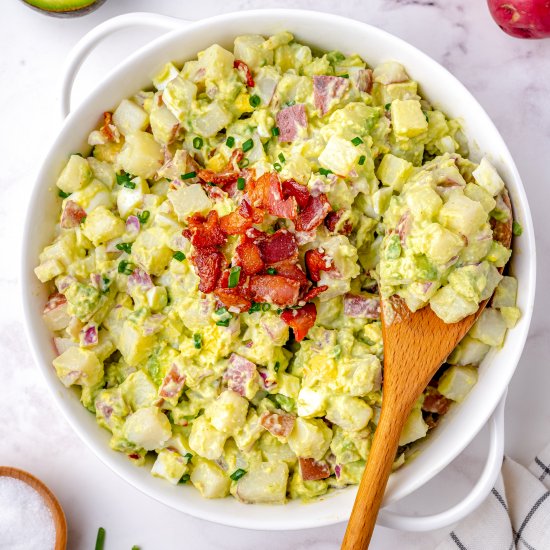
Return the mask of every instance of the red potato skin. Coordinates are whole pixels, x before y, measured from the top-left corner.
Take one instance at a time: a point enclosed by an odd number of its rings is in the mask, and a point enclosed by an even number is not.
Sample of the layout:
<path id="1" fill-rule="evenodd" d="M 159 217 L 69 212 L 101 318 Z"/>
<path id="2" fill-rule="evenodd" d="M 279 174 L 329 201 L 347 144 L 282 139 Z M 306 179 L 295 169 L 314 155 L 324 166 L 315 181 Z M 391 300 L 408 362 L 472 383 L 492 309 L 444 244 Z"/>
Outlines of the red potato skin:
<path id="1" fill-rule="evenodd" d="M 488 0 L 488 4 L 491 15 L 495 21 L 503 31 L 512 36 L 518 38 L 537 39 L 550 37 L 550 0 Z"/>

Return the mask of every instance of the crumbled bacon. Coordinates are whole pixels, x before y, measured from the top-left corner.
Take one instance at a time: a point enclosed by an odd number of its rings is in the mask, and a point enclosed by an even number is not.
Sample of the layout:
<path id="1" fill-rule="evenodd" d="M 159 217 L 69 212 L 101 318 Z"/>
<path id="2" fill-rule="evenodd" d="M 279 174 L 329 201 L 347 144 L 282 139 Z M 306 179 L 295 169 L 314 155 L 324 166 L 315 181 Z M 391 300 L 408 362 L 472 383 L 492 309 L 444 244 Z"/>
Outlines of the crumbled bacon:
<path id="1" fill-rule="evenodd" d="M 219 223 L 221 230 L 225 233 L 229 235 L 245 234 L 248 229 L 252 227 L 253 220 L 250 218 L 242 216 L 240 209 L 221 217 Z"/>
<path id="2" fill-rule="evenodd" d="M 272 266 L 278 275 L 294 280 L 299 282 L 301 288 L 304 288 L 310 285 L 306 275 L 302 269 L 299 264 L 295 263 L 294 260 L 286 260 L 272 264 Z"/>
<path id="3" fill-rule="evenodd" d="M 264 266 L 260 249 L 256 244 L 248 240 L 244 240 L 236 247 L 235 254 L 235 264 L 241 266 L 245 274 L 249 275 L 253 275 L 263 270 Z"/>
<path id="4" fill-rule="evenodd" d="M 311 197 L 307 205 L 298 216 L 295 223 L 296 230 L 302 232 L 308 232 L 318 227 L 324 220 L 326 216 L 331 210 L 331 208 L 326 195 L 322 194 L 316 197 Z"/>
<path id="5" fill-rule="evenodd" d="M 71 200 L 67 200 L 64 206 L 61 218 L 60 224 L 62 228 L 71 228 L 78 227 L 87 216 L 86 211 L 79 205 L 75 202 Z"/>
<path id="6" fill-rule="evenodd" d="M 207 214 L 206 220 L 203 216 L 195 214 L 188 219 L 188 230 L 184 232 L 184 236 L 188 237 L 195 248 L 206 248 L 218 246 L 224 244 L 226 240 L 226 236 L 219 224 L 219 217 L 217 211 L 212 210 Z"/>
<path id="7" fill-rule="evenodd" d="M 198 248 L 195 253 L 191 258 L 197 273 L 200 279 L 199 288 L 200 292 L 209 293 L 215 289 L 220 276 L 224 259 L 222 253 L 214 247 L 207 248 Z"/>
<path id="8" fill-rule="evenodd" d="M 301 476 L 304 481 L 317 480 L 325 479 L 330 477 L 330 467 L 326 461 L 317 461 L 312 458 L 304 458 L 300 457 L 299 460 L 300 470 Z"/>
<path id="9" fill-rule="evenodd" d="M 300 299 L 304 301 L 304 302 L 308 302 L 312 300 L 328 289 L 328 285 L 322 285 L 313 288 L 310 290 Z"/>
<path id="10" fill-rule="evenodd" d="M 281 437 L 285 438 L 289 436 L 293 429 L 296 417 L 281 410 L 277 410 L 273 412 L 265 411 L 260 418 L 260 424 L 273 435 L 277 437 Z"/>
<path id="11" fill-rule="evenodd" d="M 67 303 L 67 298 L 62 294 L 57 292 L 50 295 L 44 309 L 43 313 L 45 314 Z"/>
<path id="12" fill-rule="evenodd" d="M 268 302 L 280 306 L 287 306 L 294 305 L 298 299 L 300 287 L 300 283 L 292 279 L 278 275 L 254 275 L 249 282 L 253 300 L 257 302 Z"/>
<path id="13" fill-rule="evenodd" d="M 241 312 L 249 310 L 251 306 L 251 301 L 242 295 L 239 289 L 219 288 L 214 291 L 214 292 L 217 297 L 223 305 L 227 308 L 233 308 L 237 309 Z"/>
<path id="14" fill-rule="evenodd" d="M 342 209 L 335 212 L 329 212 L 324 220 L 324 224 L 331 233 L 336 232 L 336 228 L 341 218 L 345 211 L 346 210 Z M 343 225 L 339 231 L 339 233 L 346 235 L 350 234 L 352 230 L 352 225 L 350 221 L 346 220 Z"/>
<path id="15" fill-rule="evenodd" d="M 244 61 L 240 60 L 235 60 L 233 64 L 234 68 L 244 73 L 247 85 L 247 86 L 251 88 L 255 87 L 255 83 L 253 78 L 249 67 Z"/>
<path id="16" fill-rule="evenodd" d="M 99 131 L 105 138 L 108 141 L 118 142 L 120 138 L 120 135 L 118 130 L 114 124 L 112 124 L 112 112 L 103 112 L 104 122 Z"/>
<path id="17" fill-rule="evenodd" d="M 317 282 L 320 280 L 320 271 L 329 271 L 333 270 L 333 264 L 331 259 L 326 257 L 319 249 L 311 249 L 306 252 L 305 257 L 305 261 L 309 277 L 312 281 Z"/>
<path id="18" fill-rule="evenodd" d="M 282 320 L 293 329 L 295 338 L 298 342 L 303 340 L 311 328 L 315 323 L 317 313 L 315 304 L 311 303 L 308 303 L 300 309 L 286 309 L 281 315 Z"/>
<path id="19" fill-rule="evenodd" d="M 285 199 L 291 196 L 295 198 L 297 203 L 300 208 L 305 208 L 309 202 L 310 196 L 309 189 L 305 186 L 300 184 L 293 179 L 289 179 L 282 182 L 282 188 L 283 196 Z"/>
<path id="20" fill-rule="evenodd" d="M 298 247 L 294 235 L 286 230 L 281 229 L 264 239 L 259 243 L 259 248 L 263 259 L 266 264 L 271 264 L 290 259 L 296 259 L 298 255 Z"/>

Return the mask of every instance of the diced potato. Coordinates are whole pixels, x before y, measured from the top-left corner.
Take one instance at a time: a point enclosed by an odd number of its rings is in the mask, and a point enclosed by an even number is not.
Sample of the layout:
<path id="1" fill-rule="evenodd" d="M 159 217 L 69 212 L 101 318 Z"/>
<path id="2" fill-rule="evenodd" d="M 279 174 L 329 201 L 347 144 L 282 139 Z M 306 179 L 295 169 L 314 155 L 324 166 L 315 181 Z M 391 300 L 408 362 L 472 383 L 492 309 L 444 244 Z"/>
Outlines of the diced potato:
<path id="1" fill-rule="evenodd" d="M 251 409 L 248 414 L 246 421 L 242 424 L 241 429 L 236 432 L 233 436 L 233 438 L 238 447 L 241 451 L 248 452 L 264 431 L 259 421 L 259 417 L 253 409 Z"/>
<path id="2" fill-rule="evenodd" d="M 455 232 L 468 236 L 478 231 L 482 224 L 487 221 L 487 214 L 480 203 L 472 200 L 463 194 L 457 193 L 453 193 L 447 202 L 444 204 L 439 213 L 439 219 L 443 225 Z"/>
<path id="3" fill-rule="evenodd" d="M 325 479 L 304 481 L 298 471 L 295 471 L 291 479 L 289 487 L 290 499 L 300 499 L 307 501 L 314 499 L 325 494 L 328 489 L 328 483 Z"/>
<path id="4" fill-rule="evenodd" d="M 232 71 L 235 58 L 233 54 L 219 45 L 214 43 L 213 45 L 198 53 L 198 70 L 204 70 L 204 78 L 208 80 L 222 80 L 230 75 L 231 71 Z"/>
<path id="5" fill-rule="evenodd" d="M 459 236 L 443 227 L 437 223 L 431 223 L 423 229 L 419 238 L 419 250 L 427 255 L 429 259 L 438 264 L 445 264 L 458 254 L 464 246 L 464 241 Z"/>
<path id="6" fill-rule="evenodd" d="M 167 449 L 163 449 L 158 452 L 156 460 L 151 470 L 152 475 L 166 480 L 173 485 L 177 485 L 182 476 L 187 472 L 188 468 L 186 463 L 186 459 L 177 452 Z"/>
<path id="7" fill-rule="evenodd" d="M 52 331 L 57 331 L 62 330 L 68 326 L 71 318 L 67 311 L 68 305 L 66 301 L 62 302 L 55 302 L 47 304 L 50 306 L 43 312 L 43 319 L 47 327 Z"/>
<path id="8" fill-rule="evenodd" d="M 426 219 L 434 219 L 442 207 L 443 203 L 442 199 L 432 187 L 428 186 L 421 186 L 409 190 L 406 194 L 406 201 L 407 205 L 414 217 Z"/>
<path id="9" fill-rule="evenodd" d="M 156 286 L 149 289 L 146 294 L 147 303 L 151 310 L 157 312 L 162 310 L 167 304 L 168 300 L 167 291 L 165 287 L 161 286 Z"/>
<path id="10" fill-rule="evenodd" d="M 419 100 L 403 100 L 395 99 L 391 105 L 391 112 L 393 131 L 399 137 L 405 137 L 409 138 L 417 136 L 427 131 L 428 127 L 428 122 L 422 110 Z"/>
<path id="11" fill-rule="evenodd" d="M 124 322 L 118 343 L 118 347 L 125 361 L 131 366 L 135 366 L 148 357 L 151 352 L 156 341 L 155 335 L 145 335 L 141 327 L 129 319 Z"/>
<path id="12" fill-rule="evenodd" d="M 277 375 L 277 386 L 272 390 L 284 395 L 293 399 L 297 399 L 300 389 L 300 379 L 293 375 L 284 372 Z"/>
<path id="13" fill-rule="evenodd" d="M 321 419 L 304 419 L 297 416 L 293 430 L 288 437 L 288 444 L 297 456 L 306 457 L 310 457 L 318 460 L 322 459 L 329 447 L 332 436 L 332 432 Z"/>
<path id="14" fill-rule="evenodd" d="M 415 407 L 411 412 L 403 428 L 399 441 L 399 445 L 402 446 L 411 443 L 426 436 L 429 427 L 423 419 L 421 408 Z"/>
<path id="15" fill-rule="evenodd" d="M 377 171 L 377 177 L 379 178 L 383 185 L 389 186 L 397 192 L 402 190 L 403 186 L 410 174 L 412 169 L 412 164 L 409 162 L 401 158 L 388 153 L 383 156 Z"/>
<path id="16" fill-rule="evenodd" d="M 464 194 L 469 198 L 473 200 L 481 203 L 484 209 L 487 213 L 491 212 L 496 206 L 496 202 L 492 196 L 482 187 L 475 183 L 471 182 L 466 185 L 464 190 Z"/>
<path id="17" fill-rule="evenodd" d="M 478 167 L 474 170 L 472 174 L 478 184 L 488 192 L 492 196 L 498 195 L 504 188 L 504 182 L 492 164 L 488 161 L 487 157 L 483 157 Z"/>
<path id="18" fill-rule="evenodd" d="M 194 184 L 187 186 L 182 186 L 175 190 L 169 191 L 167 195 L 174 208 L 179 220 L 184 221 L 190 215 L 194 213 L 205 213 L 211 210 L 212 206 L 212 202 L 208 197 L 200 184 Z"/>
<path id="19" fill-rule="evenodd" d="M 282 462 L 275 463 L 271 462 L 265 462 L 252 466 L 244 476 L 239 479 L 235 486 L 231 491 L 238 500 L 248 503 L 284 503 L 286 498 L 286 491 L 289 473 L 288 467 L 286 463 Z"/>
<path id="20" fill-rule="evenodd" d="M 500 347 L 503 343 L 507 328 L 504 320 L 499 310 L 492 308 L 486 308 L 483 312 L 470 331 L 471 336 L 491 346 Z"/>
<path id="21" fill-rule="evenodd" d="M 478 303 L 474 301 L 468 300 L 459 294 L 449 285 L 439 288 L 437 293 L 430 299 L 430 305 L 433 311 L 446 323 L 454 323 L 476 312 L 478 308 Z"/>
<path id="22" fill-rule="evenodd" d="M 234 42 L 234 55 L 236 59 L 244 61 L 250 69 L 255 71 L 267 65 L 273 65 L 273 51 L 264 47 L 265 39 L 260 35 L 241 35 L 236 38 Z"/>
<path id="23" fill-rule="evenodd" d="M 183 78 L 182 76 L 177 76 L 168 83 L 163 93 L 163 102 L 173 115 L 177 119 L 181 122 L 185 122 L 197 93 L 197 86 L 192 82 Z"/>
<path id="24" fill-rule="evenodd" d="M 507 248 L 498 242 L 494 241 L 491 244 L 489 251 L 486 256 L 485 259 L 493 263 L 497 267 L 504 267 L 508 261 L 511 255 L 511 250 Z"/>
<path id="25" fill-rule="evenodd" d="M 447 363 L 454 365 L 479 365 L 490 350 L 490 346 L 474 338 L 467 334 L 447 359 Z"/>
<path id="26" fill-rule="evenodd" d="M 127 417 L 123 429 L 125 437 L 132 443 L 138 447 L 150 451 L 163 446 L 172 435 L 170 422 L 164 413 L 154 406 L 139 409 L 135 412 Z"/>
<path id="27" fill-rule="evenodd" d="M 103 366 L 98 359 L 95 353 L 91 351 L 77 347 L 71 347 L 53 360 L 53 365 L 58 376 L 64 385 L 68 387 L 75 384 L 87 387 L 91 387 L 97 385 L 103 377 Z"/>
<path id="28" fill-rule="evenodd" d="M 515 307 L 501 307 L 500 312 L 503 318 L 507 328 L 510 329 L 514 328 L 521 316 L 521 312 L 519 308 Z"/>
<path id="29" fill-rule="evenodd" d="M 502 277 L 495 266 L 487 262 L 483 262 L 477 265 L 469 265 L 458 268 L 449 275 L 449 282 L 456 292 L 470 300 L 478 302 L 490 298 Z"/>
<path id="30" fill-rule="evenodd" d="M 163 229 L 159 227 L 154 227 L 140 232 L 132 247 L 132 257 L 138 265 L 150 274 L 156 276 L 160 276 L 172 259 L 172 252 L 165 242 L 165 237 Z"/>
<path id="31" fill-rule="evenodd" d="M 190 479 L 195 488 L 197 488 L 204 498 L 223 498 L 228 495 L 231 482 L 227 475 L 214 463 L 208 460 L 198 458 L 194 461 L 194 465 Z"/>
<path id="32" fill-rule="evenodd" d="M 511 307 L 516 306 L 516 300 L 518 285 L 517 278 L 509 276 L 504 276 L 496 289 L 492 302 L 492 307 L 496 308 Z"/>
<path id="33" fill-rule="evenodd" d="M 72 193 L 80 189 L 85 186 L 91 181 L 93 176 L 92 171 L 86 159 L 78 155 L 71 155 L 65 167 L 61 173 L 56 183 L 57 187 L 66 193 Z"/>
<path id="34" fill-rule="evenodd" d="M 164 154 L 160 144 L 156 142 L 152 134 L 140 131 L 128 135 L 122 149 L 117 158 L 118 162 L 127 173 L 147 179 L 153 177 L 164 162 Z"/>
<path id="35" fill-rule="evenodd" d="M 476 367 L 464 365 L 466 366 L 451 366 L 441 377 L 438 384 L 438 391 L 443 395 L 449 399 L 459 402 L 463 401 L 466 396 L 477 381 L 478 373 Z"/>
<path id="36" fill-rule="evenodd" d="M 404 66 L 402 64 L 395 61 L 386 61 L 376 67 L 373 72 L 374 81 L 385 85 L 394 83 L 403 82 L 409 80 L 409 77 Z"/>
<path id="37" fill-rule="evenodd" d="M 126 402 L 131 408 L 134 411 L 144 407 L 148 407 L 153 405 L 157 398 L 157 388 L 148 375 L 142 370 L 137 370 L 126 377 L 120 386 Z"/>
<path id="38" fill-rule="evenodd" d="M 170 62 L 165 64 L 163 68 L 153 77 L 152 82 L 156 89 L 161 91 L 164 90 L 168 83 L 179 75 L 179 71 L 172 62 Z"/>
<path id="39" fill-rule="evenodd" d="M 214 460 L 220 457 L 223 452 L 224 445 L 228 437 L 228 435 L 216 429 L 208 420 L 204 414 L 193 421 L 191 431 L 189 438 L 189 445 L 194 452 L 203 457 L 209 459 Z"/>
<path id="40" fill-rule="evenodd" d="M 116 178 L 115 171 L 112 164 L 105 162 L 99 160 L 94 157 L 88 157 L 87 160 L 90 167 L 93 173 L 93 177 L 101 182 L 105 185 L 111 190 L 116 182 Z"/>
<path id="41" fill-rule="evenodd" d="M 373 413 L 372 409 L 366 402 L 359 398 L 342 395 L 331 398 L 328 404 L 326 418 L 330 421 L 338 425 L 347 431 L 358 431 L 366 427 L 371 418 Z"/>
<path id="42" fill-rule="evenodd" d="M 108 209 L 112 208 L 114 204 L 113 195 L 107 185 L 96 179 L 94 179 L 85 187 L 73 193 L 68 200 L 75 202 L 89 213 L 90 212 L 100 206 L 103 206 Z"/>
<path id="43" fill-rule="evenodd" d="M 112 118 L 113 122 L 122 134 L 126 136 L 146 129 L 149 124 L 149 116 L 145 110 L 134 102 L 127 99 L 123 99 L 114 112 Z"/>
<path id="44" fill-rule="evenodd" d="M 140 177 L 136 177 L 131 180 L 135 185 L 134 189 L 123 187 L 119 190 L 117 197 L 117 206 L 120 216 L 125 219 L 143 204 L 144 195 L 149 192 L 149 187 L 146 181 Z"/>
<path id="45" fill-rule="evenodd" d="M 34 269 L 35 276 L 43 283 L 44 283 L 54 278 L 63 273 L 65 269 L 63 264 L 59 260 L 53 259 L 49 259 L 39 263 L 41 264 Z"/>
<path id="46" fill-rule="evenodd" d="M 208 406 L 205 411 L 205 416 L 216 429 L 227 434 L 232 435 L 239 431 L 246 419 L 248 408 L 248 401 L 232 390 L 226 390 L 221 393 L 219 397 Z"/>
<path id="47" fill-rule="evenodd" d="M 325 168 L 330 170 L 336 174 L 343 176 L 347 176 L 351 170 L 355 167 L 360 157 L 363 153 L 361 147 L 356 147 L 350 141 L 336 135 L 332 135 L 326 146 L 318 158 L 320 164 Z"/>
<path id="48" fill-rule="evenodd" d="M 231 122 L 232 118 L 231 114 L 221 102 L 215 101 L 204 108 L 201 115 L 194 120 L 194 128 L 197 133 L 208 138 L 214 136 Z"/>
<path id="49" fill-rule="evenodd" d="M 123 235 L 125 231 L 125 224 L 123 220 L 114 214 L 104 206 L 99 206 L 92 211 L 86 218 L 82 226 L 82 230 L 85 236 L 96 246 Z"/>
<path id="50" fill-rule="evenodd" d="M 159 106 L 155 105 L 150 114 L 150 120 L 151 130 L 156 141 L 165 144 L 169 144 L 173 142 L 177 136 L 180 126 L 179 121 L 166 106 L 163 104 Z"/>
<path id="51" fill-rule="evenodd" d="M 323 416 L 325 412 L 326 395 L 321 391 L 317 391 L 307 387 L 304 387 L 300 389 L 298 396 L 297 407 L 298 416 L 306 418 L 310 418 L 318 416 Z"/>

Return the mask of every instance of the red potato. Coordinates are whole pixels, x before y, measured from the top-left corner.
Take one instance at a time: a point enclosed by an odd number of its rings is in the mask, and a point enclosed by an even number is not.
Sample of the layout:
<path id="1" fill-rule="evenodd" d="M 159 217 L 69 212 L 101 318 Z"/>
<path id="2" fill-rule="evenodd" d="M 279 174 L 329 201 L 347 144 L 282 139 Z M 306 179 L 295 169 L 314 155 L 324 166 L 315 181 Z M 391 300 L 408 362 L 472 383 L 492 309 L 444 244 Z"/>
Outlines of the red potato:
<path id="1" fill-rule="evenodd" d="M 495 21 L 503 31 L 514 37 L 521 38 L 545 38 L 550 37 L 550 0 L 488 0 L 488 5 L 492 16 Z"/>

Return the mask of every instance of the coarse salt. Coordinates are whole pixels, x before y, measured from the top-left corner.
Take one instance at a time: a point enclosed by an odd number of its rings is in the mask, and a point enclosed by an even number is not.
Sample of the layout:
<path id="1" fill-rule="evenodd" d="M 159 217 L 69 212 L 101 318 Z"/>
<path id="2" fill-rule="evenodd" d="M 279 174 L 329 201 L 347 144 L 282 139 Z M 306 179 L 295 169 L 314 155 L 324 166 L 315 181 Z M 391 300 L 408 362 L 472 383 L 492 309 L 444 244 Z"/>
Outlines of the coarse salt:
<path id="1" fill-rule="evenodd" d="M 53 550 L 55 542 L 55 528 L 52 515 L 46 503 L 39 493 L 25 482 L 8 476 L 0 476 L 0 550 Z"/>

